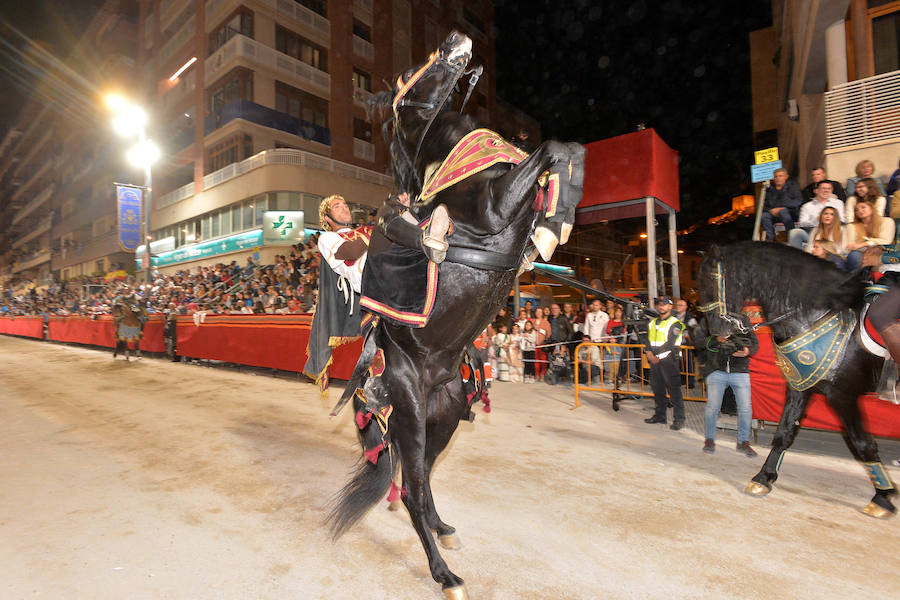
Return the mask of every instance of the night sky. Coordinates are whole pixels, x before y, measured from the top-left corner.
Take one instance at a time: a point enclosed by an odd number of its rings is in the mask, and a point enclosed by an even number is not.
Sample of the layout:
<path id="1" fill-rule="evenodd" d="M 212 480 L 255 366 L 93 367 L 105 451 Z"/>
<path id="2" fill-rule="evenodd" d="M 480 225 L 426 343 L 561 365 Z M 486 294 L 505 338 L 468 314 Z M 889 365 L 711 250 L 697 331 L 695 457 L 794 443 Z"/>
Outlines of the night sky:
<path id="1" fill-rule="evenodd" d="M 495 0 L 495 14 L 498 93 L 507 101 L 523 109 L 541 123 L 544 138 L 588 142 L 633 131 L 639 122 L 654 128 L 667 143 L 680 153 L 682 205 L 679 228 L 730 209 L 731 197 L 748 190 L 752 149 L 752 130 L 748 32 L 771 24 L 770 0 L 626 0 L 607 1 Z M 51 42 L 58 55 L 65 56 L 102 0 L 34 1 L 4 2 L 0 14 L 0 77 L 5 91 L 0 100 L 0 133 L 4 133 L 16 117 L 26 94 L 29 74 L 11 47 L 22 47 L 23 40 L 8 24 L 30 37 Z"/>
<path id="2" fill-rule="evenodd" d="M 705 0 L 613 1 L 495 0 L 495 12 L 498 95 L 540 121 L 544 138 L 585 143 L 634 131 L 639 122 L 655 129 L 666 143 L 680 153 L 682 211 L 677 221 L 683 228 L 702 218 L 730 211 L 732 197 L 749 190 L 749 166 L 753 161 L 748 32 L 772 25 L 769 0 Z"/>

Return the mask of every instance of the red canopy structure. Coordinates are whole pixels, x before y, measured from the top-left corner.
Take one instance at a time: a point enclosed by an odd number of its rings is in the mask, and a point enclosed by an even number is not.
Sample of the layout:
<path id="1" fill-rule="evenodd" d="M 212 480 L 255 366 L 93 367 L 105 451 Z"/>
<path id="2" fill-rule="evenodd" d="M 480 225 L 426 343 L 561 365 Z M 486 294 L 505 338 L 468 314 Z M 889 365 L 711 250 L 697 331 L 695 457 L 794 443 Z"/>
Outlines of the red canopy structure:
<path id="1" fill-rule="evenodd" d="M 672 285 L 674 294 L 679 295 L 678 269 L 675 213 L 680 209 L 679 186 L 678 153 L 669 147 L 652 128 L 586 144 L 586 169 L 583 197 L 576 210 L 576 224 L 587 224 L 645 215 L 647 222 L 648 265 L 656 264 L 655 214 L 668 214 L 670 261 L 673 265 Z M 651 299 L 656 297 L 656 269 L 648 269 L 648 286 Z"/>

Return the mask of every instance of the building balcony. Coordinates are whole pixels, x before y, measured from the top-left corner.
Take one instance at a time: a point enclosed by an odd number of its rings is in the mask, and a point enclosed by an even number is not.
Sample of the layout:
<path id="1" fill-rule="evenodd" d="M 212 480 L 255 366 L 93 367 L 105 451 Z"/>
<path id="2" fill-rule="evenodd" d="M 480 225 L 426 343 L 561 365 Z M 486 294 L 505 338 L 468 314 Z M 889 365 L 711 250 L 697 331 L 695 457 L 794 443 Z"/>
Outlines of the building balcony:
<path id="1" fill-rule="evenodd" d="M 269 165 L 292 165 L 303 166 L 337 174 L 344 177 L 384 187 L 390 189 L 393 185 L 392 178 L 383 174 L 309 152 L 293 149 L 275 149 L 261 152 L 245 160 L 234 163 L 207 175 L 203 179 L 203 188 L 207 190 L 256 169 Z"/>
<path id="2" fill-rule="evenodd" d="M 81 263 L 94 261 L 114 255 L 122 252 L 120 245 L 117 231 L 113 230 L 84 242 L 76 242 L 74 246 L 54 255 L 51 269 L 56 270 Z"/>
<path id="3" fill-rule="evenodd" d="M 175 204 L 193 196 L 194 194 L 195 186 L 194 182 L 192 182 L 163 195 L 158 199 L 153 200 L 153 210 L 157 210 Z"/>
<path id="4" fill-rule="evenodd" d="M 239 60 L 256 67 L 261 67 L 286 77 L 292 82 L 298 82 L 325 98 L 329 98 L 331 87 L 329 74 L 314 67 L 243 35 L 236 35 L 205 60 L 205 86 L 208 87 L 220 77 L 233 68 Z"/>
<path id="5" fill-rule="evenodd" d="M 33 186 L 35 182 L 39 181 L 54 165 L 55 161 L 51 159 L 45 162 L 32 177 L 21 185 L 17 191 L 10 197 L 10 206 L 17 207 L 24 202 L 25 192 Z"/>
<path id="6" fill-rule="evenodd" d="M 374 62 L 374 48 L 373 44 L 354 35 L 352 37 L 354 54 L 370 62 Z"/>
<path id="7" fill-rule="evenodd" d="M 158 65 L 162 65 L 196 33 L 196 15 L 190 17 L 174 35 L 165 43 L 161 46 L 157 63 Z"/>
<path id="8" fill-rule="evenodd" d="M 826 149 L 831 150 L 887 141 L 900 138 L 900 70 L 836 86 L 825 95 L 826 139 Z"/>
<path id="9" fill-rule="evenodd" d="M 326 127 L 319 126 L 293 117 L 284 113 L 244 100 L 236 100 L 222 107 L 221 112 L 211 114 L 206 117 L 204 123 L 205 136 L 234 119 L 242 119 L 256 124 L 286 132 L 313 141 L 326 145 L 331 145 L 330 130 Z"/>
<path id="10" fill-rule="evenodd" d="M 292 0 L 260 0 L 261 3 L 275 9 L 279 13 L 297 21 L 324 37 L 326 39 L 330 39 L 331 34 L 330 25 L 330 21 L 326 18 L 311 10 Z"/>
<path id="11" fill-rule="evenodd" d="M 26 256 L 20 258 L 12 265 L 12 273 L 19 273 L 51 261 L 51 252 L 47 249 L 41 249 Z"/>
<path id="12" fill-rule="evenodd" d="M 353 153 L 354 157 L 371 162 L 375 162 L 375 147 L 373 144 L 357 138 L 353 138 Z"/>
<path id="13" fill-rule="evenodd" d="M 15 215 L 12 220 L 13 225 L 21 221 L 30 214 L 44 204 L 51 198 L 56 186 L 52 183 L 29 202 L 20 210 Z"/>
<path id="14" fill-rule="evenodd" d="M 11 246 L 13 248 L 17 248 L 50 231 L 52 227 L 52 217 L 48 215 L 41 220 L 25 234 L 14 241 Z"/>

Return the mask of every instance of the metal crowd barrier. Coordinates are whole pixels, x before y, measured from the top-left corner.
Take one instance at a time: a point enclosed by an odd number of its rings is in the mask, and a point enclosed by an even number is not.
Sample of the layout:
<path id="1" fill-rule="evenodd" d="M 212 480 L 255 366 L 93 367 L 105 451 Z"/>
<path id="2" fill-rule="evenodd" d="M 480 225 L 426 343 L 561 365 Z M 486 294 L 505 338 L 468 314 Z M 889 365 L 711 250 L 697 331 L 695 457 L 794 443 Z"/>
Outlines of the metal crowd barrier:
<path id="1" fill-rule="evenodd" d="M 649 376 L 650 364 L 643 352 L 644 345 L 638 344 L 622 344 L 584 342 L 577 345 L 574 356 L 574 370 L 573 377 L 575 392 L 575 404 L 573 409 L 580 406 L 579 393 L 583 391 L 602 392 L 627 397 L 642 396 L 653 397 Z M 706 383 L 700 379 L 696 370 L 695 350 L 694 346 L 681 346 L 681 363 L 682 395 L 684 400 L 699 401 L 706 401 Z M 586 363 L 580 360 L 580 349 L 589 346 L 599 347 L 601 357 L 598 376 L 590 377 L 586 385 L 581 380 L 580 366 Z M 588 368 L 588 373 L 592 374 L 592 369 Z"/>

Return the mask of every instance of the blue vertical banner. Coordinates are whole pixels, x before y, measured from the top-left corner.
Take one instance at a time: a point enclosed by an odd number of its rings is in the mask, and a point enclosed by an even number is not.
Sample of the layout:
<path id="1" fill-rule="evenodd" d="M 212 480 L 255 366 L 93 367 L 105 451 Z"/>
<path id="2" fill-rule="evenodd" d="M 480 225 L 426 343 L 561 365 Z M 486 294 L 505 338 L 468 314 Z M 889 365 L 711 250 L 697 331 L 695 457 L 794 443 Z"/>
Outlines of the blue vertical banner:
<path id="1" fill-rule="evenodd" d="M 133 252 L 142 242 L 142 218 L 143 192 L 141 188 L 116 184 L 117 196 L 117 217 L 120 247 L 124 250 Z"/>

